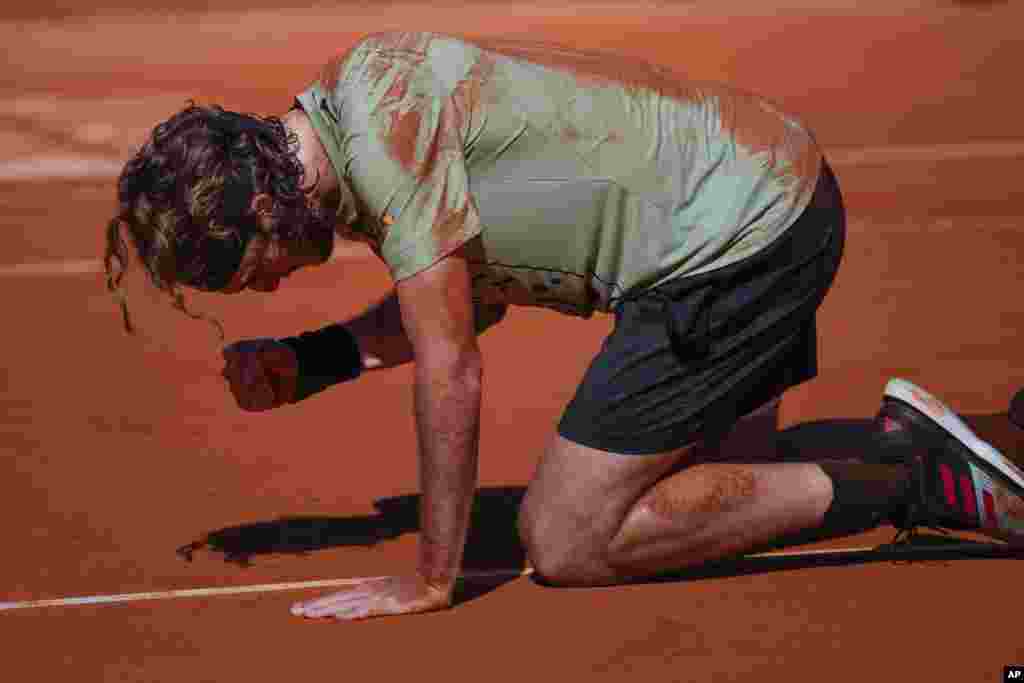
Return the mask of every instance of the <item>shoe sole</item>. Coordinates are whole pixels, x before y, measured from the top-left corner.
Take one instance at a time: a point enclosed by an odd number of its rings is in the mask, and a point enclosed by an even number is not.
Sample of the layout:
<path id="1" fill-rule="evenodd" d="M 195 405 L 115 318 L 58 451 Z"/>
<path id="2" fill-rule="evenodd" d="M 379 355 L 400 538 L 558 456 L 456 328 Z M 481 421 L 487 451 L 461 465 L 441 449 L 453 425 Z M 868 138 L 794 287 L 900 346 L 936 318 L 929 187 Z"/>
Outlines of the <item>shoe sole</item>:
<path id="1" fill-rule="evenodd" d="M 990 444 L 980 439 L 960 417 L 941 401 L 919 387 L 908 381 L 896 378 L 888 381 L 883 396 L 905 403 L 926 417 L 945 432 L 958 441 L 989 469 L 997 472 L 1017 489 L 1017 495 L 1024 495 L 1024 471 L 1004 456 Z"/>

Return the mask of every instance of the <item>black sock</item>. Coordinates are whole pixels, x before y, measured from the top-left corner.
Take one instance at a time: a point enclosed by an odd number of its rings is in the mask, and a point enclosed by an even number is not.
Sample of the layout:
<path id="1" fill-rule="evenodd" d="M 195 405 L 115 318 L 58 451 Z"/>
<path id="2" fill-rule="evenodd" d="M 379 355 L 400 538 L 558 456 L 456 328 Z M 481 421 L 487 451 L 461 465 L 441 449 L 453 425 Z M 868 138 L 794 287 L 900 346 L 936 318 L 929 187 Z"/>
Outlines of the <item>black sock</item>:
<path id="1" fill-rule="evenodd" d="M 833 491 L 832 501 L 822 520 L 822 531 L 840 534 L 855 533 L 873 528 L 884 522 L 890 522 L 898 525 L 905 519 L 911 484 L 911 467 L 899 464 L 871 464 L 836 462 L 817 463 L 832 481 Z"/>

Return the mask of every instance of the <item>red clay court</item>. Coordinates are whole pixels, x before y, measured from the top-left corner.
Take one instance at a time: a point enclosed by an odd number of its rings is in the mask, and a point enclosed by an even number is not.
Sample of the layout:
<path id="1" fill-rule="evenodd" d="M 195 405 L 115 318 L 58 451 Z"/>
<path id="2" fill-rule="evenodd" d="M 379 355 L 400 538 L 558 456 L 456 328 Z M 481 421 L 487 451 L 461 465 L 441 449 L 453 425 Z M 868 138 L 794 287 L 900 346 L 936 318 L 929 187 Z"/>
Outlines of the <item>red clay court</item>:
<path id="1" fill-rule="evenodd" d="M 725 79 L 773 97 L 808 120 L 836 170 L 850 211 L 846 259 L 821 314 L 821 375 L 784 398 L 783 424 L 813 423 L 789 432 L 789 442 L 853 450 L 889 376 L 904 376 L 939 395 L 1009 457 L 1024 460 L 1024 432 L 1006 419 L 1010 399 L 1024 383 L 1024 308 L 1024 93 L 1019 86 L 1024 8 L 1016 3 L 829 1 L 812 9 L 747 2 L 559 5 L 479 3 L 467 6 L 327 4 L 291 10 L 240 2 L 141 9 L 123 0 L 88 7 L 49 1 L 0 10 L 6 61 L 0 69 L 0 295 L 6 316 L 0 384 L 0 487 L 5 503 L 0 602 L 339 579 L 397 573 L 414 562 L 416 467 L 409 370 L 380 372 L 301 405 L 260 415 L 240 412 L 222 383 L 219 346 L 208 325 L 190 322 L 154 296 L 136 268 L 126 281 L 143 337 L 126 337 L 98 264 L 118 167 L 149 129 L 193 98 L 248 111 L 281 113 L 327 58 L 367 32 L 398 28 L 512 36 L 624 52 L 665 64 L 692 79 Z M 1019 558 L 822 563 L 812 558 L 735 565 L 660 583 L 597 589 L 551 589 L 513 575 L 523 559 L 514 541 L 514 506 L 548 434 L 611 323 L 609 317 L 583 322 L 544 311 L 518 309 L 482 340 L 487 369 L 481 460 L 481 503 L 468 553 L 470 570 L 511 570 L 498 580 L 468 584 L 457 607 L 443 613 L 316 626 L 288 615 L 291 603 L 325 591 L 314 589 L 0 611 L 5 680 L 225 682 L 325 676 L 342 680 L 639 681 L 998 681 L 1004 665 L 1024 662 Z M 387 274 L 368 252 L 351 251 L 329 266 L 293 276 L 276 296 L 192 297 L 195 308 L 221 316 L 230 339 L 283 335 L 348 317 L 387 290 Z M 891 540 L 891 528 L 814 547 L 870 546 Z"/>

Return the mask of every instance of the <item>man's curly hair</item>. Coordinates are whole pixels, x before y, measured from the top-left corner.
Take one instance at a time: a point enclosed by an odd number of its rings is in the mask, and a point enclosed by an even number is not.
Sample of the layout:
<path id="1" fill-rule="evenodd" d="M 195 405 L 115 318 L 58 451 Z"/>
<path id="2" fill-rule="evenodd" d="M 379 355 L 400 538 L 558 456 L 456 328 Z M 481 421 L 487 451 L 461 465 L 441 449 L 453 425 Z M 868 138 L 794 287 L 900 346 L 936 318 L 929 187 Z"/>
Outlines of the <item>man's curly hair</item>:
<path id="1" fill-rule="evenodd" d="M 153 285 L 170 296 L 174 307 L 193 318 L 210 320 L 225 337 L 219 322 L 187 310 L 181 285 L 216 290 L 232 277 L 251 238 L 259 234 L 268 239 L 314 241 L 329 238 L 330 221 L 307 202 L 303 167 L 296 154 L 297 140 L 279 118 L 237 114 L 215 105 L 201 106 L 190 102 L 186 108 L 155 127 L 149 139 L 125 166 L 118 180 L 118 211 L 106 228 L 105 266 L 108 289 L 119 299 L 126 331 L 134 331 L 121 283 L 129 260 L 124 227 Z M 255 192 L 269 193 L 273 200 L 271 227 L 265 231 L 249 205 Z"/>

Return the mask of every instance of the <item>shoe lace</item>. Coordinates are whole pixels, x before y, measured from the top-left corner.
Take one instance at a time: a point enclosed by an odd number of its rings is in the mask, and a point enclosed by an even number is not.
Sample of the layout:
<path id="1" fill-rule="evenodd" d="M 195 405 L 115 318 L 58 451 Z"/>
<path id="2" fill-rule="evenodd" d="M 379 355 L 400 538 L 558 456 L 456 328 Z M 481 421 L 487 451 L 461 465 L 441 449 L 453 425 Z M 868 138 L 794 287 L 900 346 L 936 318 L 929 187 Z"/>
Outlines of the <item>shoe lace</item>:
<path id="1" fill-rule="evenodd" d="M 952 535 L 952 531 L 939 523 L 933 513 L 929 511 L 925 502 L 926 496 L 924 489 L 924 463 L 920 457 L 912 457 L 908 463 L 911 470 L 911 490 L 902 520 L 891 520 L 897 531 L 889 545 L 894 546 L 902 546 L 911 545 L 919 538 L 921 529 L 933 531 L 946 536 Z"/>
<path id="2" fill-rule="evenodd" d="M 925 529 L 936 532 L 942 535 L 949 536 L 953 535 L 952 530 L 932 524 L 914 524 L 898 528 L 893 538 L 888 545 L 891 546 L 908 546 L 913 545 L 921 535 L 920 530 Z"/>

